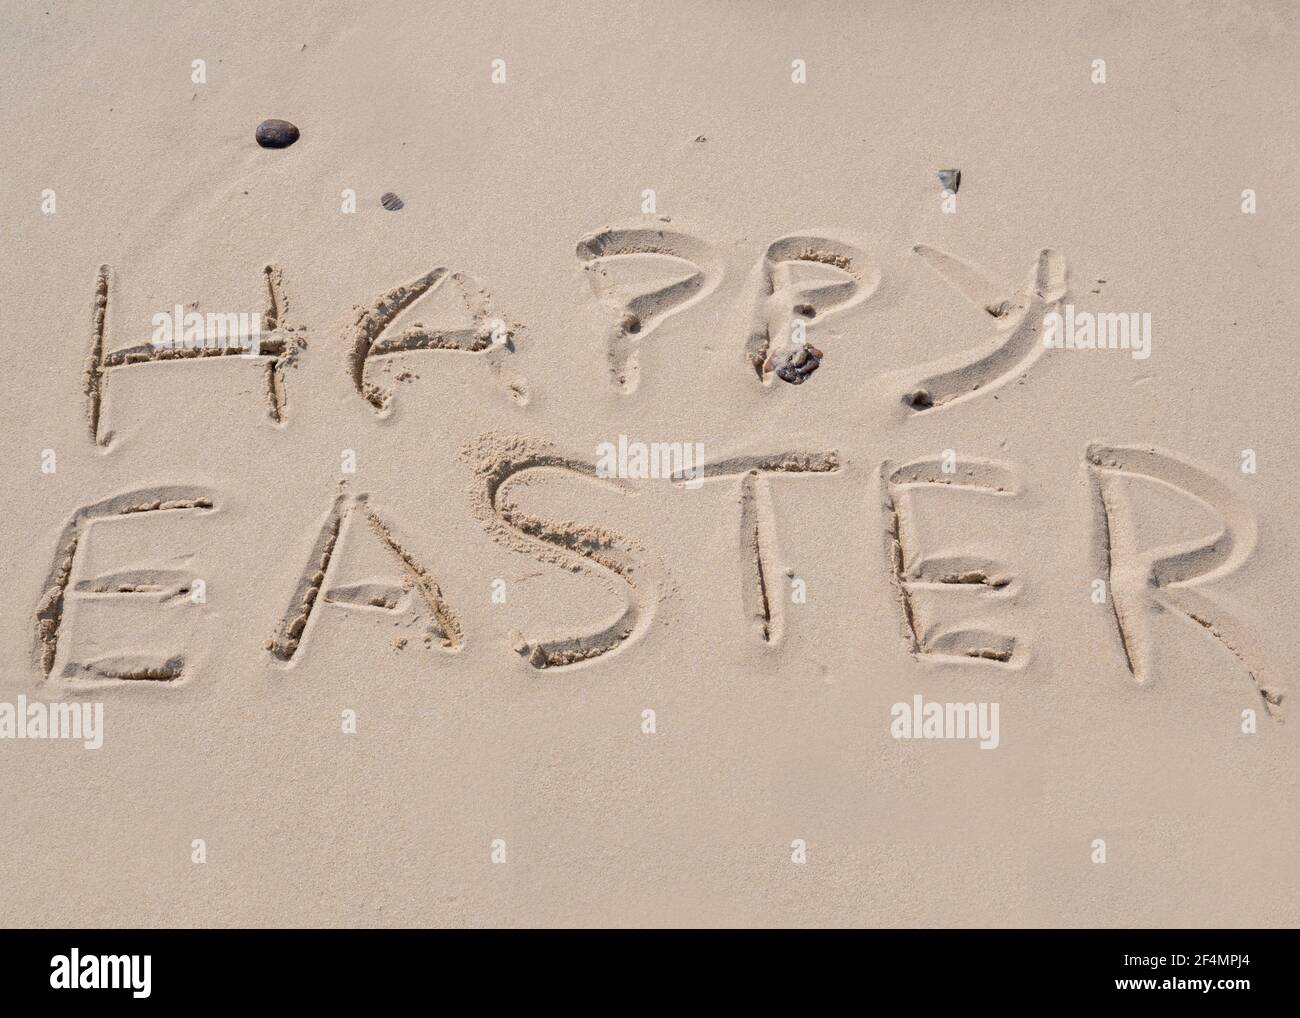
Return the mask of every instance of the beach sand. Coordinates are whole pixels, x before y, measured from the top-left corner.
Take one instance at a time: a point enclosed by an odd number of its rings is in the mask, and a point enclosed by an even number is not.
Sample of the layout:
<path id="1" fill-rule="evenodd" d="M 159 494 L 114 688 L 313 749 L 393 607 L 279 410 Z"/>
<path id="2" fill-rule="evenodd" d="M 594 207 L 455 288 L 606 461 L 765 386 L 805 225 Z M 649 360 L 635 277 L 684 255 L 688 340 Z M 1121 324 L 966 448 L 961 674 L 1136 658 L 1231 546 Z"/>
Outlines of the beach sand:
<path id="1" fill-rule="evenodd" d="M 0 914 L 17 926 L 379 925 L 1291 926 L 1300 903 L 1294 662 L 1299 658 L 1295 278 L 1300 23 L 1291 4 L 602 4 L 20 3 L 3 4 L 3 326 L 1 702 L 103 704 L 102 747 L 71 739 L 0 738 Z M 263 343 L 257 356 L 161 357 L 150 337 L 179 304 L 184 313 L 251 314 Z M 1046 349 L 1043 329 L 1069 306 L 1073 326 L 1107 314 L 1150 315 L 1149 349 Z M 915 700 L 997 707 L 997 746 L 969 738 L 895 738 Z M 703 451 L 700 478 L 638 476 L 651 444 Z M 802 332 L 821 365 L 797 386 L 762 368 Z M 259 148 L 253 131 L 267 117 L 292 121 L 302 136 L 286 149 Z M 936 173 L 960 168 L 960 189 L 945 197 Z"/>

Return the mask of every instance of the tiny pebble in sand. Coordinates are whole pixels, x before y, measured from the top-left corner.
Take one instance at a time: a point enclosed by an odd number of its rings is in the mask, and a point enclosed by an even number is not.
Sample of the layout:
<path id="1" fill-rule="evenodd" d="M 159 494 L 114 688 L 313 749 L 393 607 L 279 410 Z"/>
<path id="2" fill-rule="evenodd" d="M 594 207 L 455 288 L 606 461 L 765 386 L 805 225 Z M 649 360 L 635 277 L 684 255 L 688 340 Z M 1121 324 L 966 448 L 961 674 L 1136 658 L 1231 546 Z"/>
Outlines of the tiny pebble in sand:
<path id="1" fill-rule="evenodd" d="M 298 128 L 293 124 L 287 121 L 278 119 L 267 119 L 260 123 L 257 128 L 255 134 L 256 141 L 261 147 L 275 149 L 287 148 L 296 142 L 300 136 Z"/>

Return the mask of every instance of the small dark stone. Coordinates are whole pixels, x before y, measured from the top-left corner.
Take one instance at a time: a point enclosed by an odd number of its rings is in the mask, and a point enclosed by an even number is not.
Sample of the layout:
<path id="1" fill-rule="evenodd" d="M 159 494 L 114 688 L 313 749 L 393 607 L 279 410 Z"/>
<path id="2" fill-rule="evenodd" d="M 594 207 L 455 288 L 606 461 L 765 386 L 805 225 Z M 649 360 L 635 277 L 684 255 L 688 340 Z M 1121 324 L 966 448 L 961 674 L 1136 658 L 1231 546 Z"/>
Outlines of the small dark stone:
<path id="1" fill-rule="evenodd" d="M 791 347 L 785 347 L 772 352 L 768 360 L 769 368 L 780 378 L 790 384 L 802 384 L 819 367 L 823 354 L 818 348 L 806 343 Z"/>
<path id="2" fill-rule="evenodd" d="M 386 192 L 381 197 L 381 204 L 387 211 L 396 211 L 404 208 L 404 202 L 394 192 Z"/>
<path id="3" fill-rule="evenodd" d="M 943 190 L 956 194 L 959 188 L 961 180 L 961 171 L 958 169 L 945 169 L 937 172 L 937 176 L 942 186 Z"/>
<path id="4" fill-rule="evenodd" d="M 281 149 L 289 147 L 299 139 L 300 134 L 298 128 L 288 121 L 276 119 L 268 119 L 259 124 L 255 133 L 256 142 L 263 148 Z"/>

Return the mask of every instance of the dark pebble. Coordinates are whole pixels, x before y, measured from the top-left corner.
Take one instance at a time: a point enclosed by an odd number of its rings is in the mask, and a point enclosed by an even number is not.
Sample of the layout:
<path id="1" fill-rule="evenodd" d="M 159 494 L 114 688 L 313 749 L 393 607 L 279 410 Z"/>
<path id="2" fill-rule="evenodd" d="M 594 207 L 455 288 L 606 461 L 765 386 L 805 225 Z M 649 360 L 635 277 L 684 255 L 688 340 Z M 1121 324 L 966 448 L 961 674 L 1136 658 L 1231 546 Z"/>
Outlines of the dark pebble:
<path id="1" fill-rule="evenodd" d="M 261 147 L 275 149 L 287 148 L 296 142 L 300 135 L 298 128 L 290 122 L 277 119 L 268 119 L 259 124 L 255 133 L 256 141 Z"/>
<path id="2" fill-rule="evenodd" d="M 959 188 L 961 180 L 961 171 L 958 169 L 945 169 L 937 172 L 937 176 L 942 186 L 943 190 L 956 194 Z"/>
<path id="3" fill-rule="evenodd" d="M 381 196 L 381 204 L 386 210 L 395 211 L 402 209 L 405 203 L 395 193 L 387 192 Z"/>
<path id="4" fill-rule="evenodd" d="M 770 363 L 777 376 L 790 384 L 801 384 L 819 367 L 823 354 L 819 349 L 808 343 L 793 347 L 783 348 L 772 353 Z"/>

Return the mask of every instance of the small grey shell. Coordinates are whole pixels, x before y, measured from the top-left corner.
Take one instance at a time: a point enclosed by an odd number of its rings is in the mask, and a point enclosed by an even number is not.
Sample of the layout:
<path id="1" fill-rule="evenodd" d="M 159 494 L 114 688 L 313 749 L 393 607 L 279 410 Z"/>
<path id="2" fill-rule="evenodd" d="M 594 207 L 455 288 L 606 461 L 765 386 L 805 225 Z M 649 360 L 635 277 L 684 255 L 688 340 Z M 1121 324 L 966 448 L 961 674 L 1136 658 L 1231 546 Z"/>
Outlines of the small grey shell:
<path id="1" fill-rule="evenodd" d="M 381 197 L 381 204 L 383 208 L 389 211 L 396 211 L 404 208 L 404 203 L 400 197 L 392 192 L 386 192 Z"/>
<path id="2" fill-rule="evenodd" d="M 959 189 L 961 178 L 961 171 L 958 169 L 944 169 L 937 172 L 937 176 L 942 186 L 943 190 L 956 194 Z"/>

